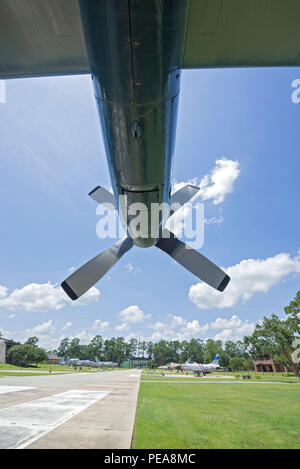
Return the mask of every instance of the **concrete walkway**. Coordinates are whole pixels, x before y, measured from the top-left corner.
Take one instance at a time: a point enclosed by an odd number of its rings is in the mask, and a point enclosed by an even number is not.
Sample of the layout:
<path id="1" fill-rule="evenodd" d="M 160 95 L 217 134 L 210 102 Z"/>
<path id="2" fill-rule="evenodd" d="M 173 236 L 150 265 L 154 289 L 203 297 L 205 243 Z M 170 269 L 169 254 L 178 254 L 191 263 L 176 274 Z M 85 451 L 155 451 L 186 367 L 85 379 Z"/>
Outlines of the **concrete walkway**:
<path id="1" fill-rule="evenodd" d="M 140 377 L 140 371 L 134 370 L 96 373 L 87 373 L 67 375 L 8 377 L 0 379 L 0 394 L 2 386 L 3 392 L 0 396 L 0 448 L 24 448 L 73 449 L 78 448 L 95 449 L 99 448 L 110 449 L 127 449 L 131 447 Z M 20 386 L 24 386 L 23 391 Z"/>

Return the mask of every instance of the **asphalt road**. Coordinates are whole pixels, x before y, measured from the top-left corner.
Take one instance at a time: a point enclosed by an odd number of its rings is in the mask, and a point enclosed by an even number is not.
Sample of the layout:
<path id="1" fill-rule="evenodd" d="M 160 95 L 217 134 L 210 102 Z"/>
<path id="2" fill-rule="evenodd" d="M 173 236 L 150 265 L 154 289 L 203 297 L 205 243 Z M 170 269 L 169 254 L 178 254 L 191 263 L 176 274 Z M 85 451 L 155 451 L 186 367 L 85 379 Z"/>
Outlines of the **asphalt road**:
<path id="1" fill-rule="evenodd" d="M 110 449 L 129 449 L 131 445 L 135 416 L 140 377 L 140 371 L 134 370 L 107 372 L 38 376 L 6 377 L 0 378 L 0 448 L 28 448 L 95 449 L 99 448 Z"/>

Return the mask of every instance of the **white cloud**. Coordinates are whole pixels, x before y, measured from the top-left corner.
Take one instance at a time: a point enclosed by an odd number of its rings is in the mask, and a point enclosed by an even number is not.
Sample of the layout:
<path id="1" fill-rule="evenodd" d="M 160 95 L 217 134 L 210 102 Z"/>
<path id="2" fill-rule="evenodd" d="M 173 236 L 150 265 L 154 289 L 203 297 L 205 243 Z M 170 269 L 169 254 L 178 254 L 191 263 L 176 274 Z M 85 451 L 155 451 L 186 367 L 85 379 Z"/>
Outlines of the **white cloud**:
<path id="1" fill-rule="evenodd" d="M 201 180 L 194 178 L 186 182 L 174 182 L 172 188 L 172 193 L 176 192 L 188 184 L 191 184 L 199 187 L 199 191 L 195 196 L 195 198 L 199 198 L 203 201 L 211 201 L 216 205 L 224 202 L 226 195 L 233 192 L 234 188 L 234 184 L 240 174 L 239 163 L 240 162 L 225 158 L 221 158 L 215 162 L 215 165 L 210 174 L 205 175 Z"/>
<path id="2" fill-rule="evenodd" d="M 5 297 L 6 296 L 8 291 L 7 287 L 0 285 L 0 299 Z"/>
<path id="3" fill-rule="evenodd" d="M 72 322 L 68 322 L 61 328 L 61 332 L 65 331 L 67 329 L 72 326 Z"/>
<path id="4" fill-rule="evenodd" d="M 136 305 L 131 305 L 125 309 L 120 312 L 120 317 L 123 319 L 121 320 L 127 324 L 130 323 L 137 323 L 142 321 L 151 317 L 151 315 L 150 314 L 146 314 Z"/>
<path id="5" fill-rule="evenodd" d="M 216 161 L 215 165 L 210 174 L 205 175 L 201 180 L 195 178 L 186 182 L 173 182 L 172 193 L 176 192 L 188 184 L 199 186 L 200 189 L 193 199 L 194 200 L 199 199 L 202 201 L 212 201 L 214 205 L 218 205 L 224 202 L 226 195 L 233 192 L 234 188 L 234 184 L 240 174 L 239 163 L 240 162 L 225 158 L 223 158 Z M 186 204 L 171 217 L 166 224 L 166 227 L 178 236 L 182 236 L 183 231 L 186 225 L 188 218 L 192 216 L 192 204 Z M 214 216 L 204 220 L 204 224 L 220 224 L 223 220 L 223 216 L 221 215 L 219 209 L 219 217 Z"/>
<path id="6" fill-rule="evenodd" d="M 181 340 L 186 339 L 188 339 L 199 336 L 199 335 L 203 335 L 209 328 L 208 324 L 201 326 L 199 323 L 199 321 L 194 319 L 194 320 L 188 322 L 181 328 L 179 332 L 179 336 Z"/>
<path id="7" fill-rule="evenodd" d="M 129 326 L 125 323 L 118 325 L 114 328 L 118 331 L 127 330 L 129 329 Z"/>
<path id="8" fill-rule="evenodd" d="M 180 316 L 178 316 L 174 315 L 172 318 L 171 325 L 174 326 L 181 326 L 185 324 L 186 322 L 187 321 Z"/>
<path id="9" fill-rule="evenodd" d="M 50 321 L 46 322 L 25 330 L 25 336 L 29 337 L 30 336 L 46 336 L 51 334 L 55 331 L 55 327 L 53 324 L 52 320 L 48 320 Z"/>
<path id="10" fill-rule="evenodd" d="M 168 326 L 167 324 L 160 321 L 158 321 L 151 326 L 149 326 L 155 330 L 158 330 L 167 328 Z"/>
<path id="11" fill-rule="evenodd" d="M 79 306 L 84 306 L 89 304 L 98 302 L 101 293 L 100 292 L 96 287 L 91 287 L 85 294 L 75 301 L 70 300 L 67 298 L 70 303 L 71 301 L 71 305 L 76 307 Z"/>
<path id="12" fill-rule="evenodd" d="M 134 267 L 132 263 L 131 262 L 129 263 L 124 266 L 128 273 L 135 274 L 140 272 L 140 269 L 138 267 Z"/>
<path id="13" fill-rule="evenodd" d="M 59 285 L 49 282 L 44 284 L 32 283 L 27 285 L 14 291 L 8 295 L 8 291 L 6 287 L 0 285 L 0 306 L 12 311 L 20 310 L 42 312 L 53 310 L 59 310 L 67 304 L 73 303 L 71 305 L 82 306 L 99 300 L 100 292 L 96 287 L 92 287 L 88 292 L 75 302 L 71 301 Z"/>
<path id="14" fill-rule="evenodd" d="M 16 315 L 15 314 L 11 314 L 7 317 L 10 319 L 12 319 L 16 317 Z"/>
<path id="15" fill-rule="evenodd" d="M 255 324 L 248 321 L 249 320 L 242 321 L 238 316 L 234 315 L 229 319 L 221 318 L 217 318 L 214 322 L 210 324 L 210 328 L 216 330 L 221 330 L 214 337 L 215 340 L 220 340 L 224 341 L 231 340 L 235 341 L 241 339 L 246 335 L 251 335 L 255 328 Z"/>
<path id="16" fill-rule="evenodd" d="M 267 292 L 275 285 L 280 282 L 283 278 L 292 273 L 300 273 L 300 255 L 293 258 L 287 253 L 281 253 L 266 259 L 249 259 L 243 260 L 239 263 L 224 270 L 232 278 L 225 291 L 221 293 L 213 289 L 204 283 L 198 283 L 192 286 L 189 291 L 189 297 L 196 305 L 199 309 L 220 308 L 228 308 L 234 306 L 239 300 L 246 301 L 253 296 L 254 293 L 261 292 Z"/>
<path id="17" fill-rule="evenodd" d="M 222 223 L 224 219 L 223 216 L 215 217 L 215 216 L 208 219 L 206 218 L 205 217 L 204 222 L 206 225 L 213 224 L 218 224 Z"/>
<path id="18" fill-rule="evenodd" d="M 223 158 L 216 161 L 216 165 L 213 169 L 209 175 L 204 176 L 200 183 L 200 196 L 202 200 L 212 200 L 215 205 L 222 203 L 228 193 L 232 193 L 234 184 L 240 173 L 239 164 L 237 161 L 230 160 L 230 159 Z"/>
<path id="19" fill-rule="evenodd" d="M 109 322 L 107 321 L 103 321 L 99 319 L 98 319 L 94 321 L 92 328 L 93 330 L 102 331 L 108 328 L 109 326 Z"/>
<path id="20" fill-rule="evenodd" d="M 160 321 L 155 322 L 153 325 L 149 326 L 154 329 L 154 333 L 151 335 L 150 340 L 154 341 L 163 340 L 187 340 L 193 337 L 196 337 L 205 333 L 209 328 L 208 324 L 201 326 L 198 320 L 194 319 L 194 320 L 189 321 L 180 316 L 173 315 L 169 323 L 164 323 Z"/>
<path id="21" fill-rule="evenodd" d="M 94 336 L 86 331 L 84 330 L 74 336 L 70 337 L 70 341 L 71 340 L 74 338 L 78 338 L 82 344 L 86 345 L 91 341 Z"/>

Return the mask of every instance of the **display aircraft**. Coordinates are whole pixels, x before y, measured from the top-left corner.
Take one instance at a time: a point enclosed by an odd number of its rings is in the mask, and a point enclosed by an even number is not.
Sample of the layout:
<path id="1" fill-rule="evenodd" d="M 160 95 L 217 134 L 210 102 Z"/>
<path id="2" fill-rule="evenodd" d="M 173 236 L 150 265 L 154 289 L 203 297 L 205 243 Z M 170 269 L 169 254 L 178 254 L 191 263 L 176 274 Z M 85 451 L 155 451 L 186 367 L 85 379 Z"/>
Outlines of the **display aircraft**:
<path id="1" fill-rule="evenodd" d="M 76 300 L 102 278 L 133 245 L 144 247 L 154 246 L 167 254 L 193 274 L 212 287 L 222 292 L 230 280 L 227 274 L 196 250 L 190 248 L 166 228 L 167 217 L 175 211 L 174 206 L 182 206 L 194 196 L 199 188 L 188 185 L 171 196 L 171 180 L 181 73 L 182 69 L 229 67 L 290 66 L 300 64 L 300 30 L 299 26 L 300 0 L 48 0 L 0 0 L 0 79 L 23 77 L 81 74 L 91 74 L 104 138 L 113 194 L 100 187 L 93 189 L 89 195 L 96 201 L 117 210 L 127 229 L 127 237 L 122 239 L 75 271 L 62 283 L 62 287 L 72 300 Z M 132 205 L 142 202 L 144 209 L 144 221 L 138 234 L 133 228 Z M 158 218 L 153 216 L 153 205 L 163 203 L 172 208 Z M 67 247 L 68 239 L 62 241 Z"/>
<path id="2" fill-rule="evenodd" d="M 187 371 L 191 371 L 199 376 L 202 374 L 204 376 L 209 373 L 211 373 L 218 370 L 220 366 L 219 365 L 219 355 L 216 355 L 216 356 L 213 361 L 213 362 L 206 364 L 202 364 L 194 362 L 192 363 L 186 363 L 182 365 L 183 370 Z"/>

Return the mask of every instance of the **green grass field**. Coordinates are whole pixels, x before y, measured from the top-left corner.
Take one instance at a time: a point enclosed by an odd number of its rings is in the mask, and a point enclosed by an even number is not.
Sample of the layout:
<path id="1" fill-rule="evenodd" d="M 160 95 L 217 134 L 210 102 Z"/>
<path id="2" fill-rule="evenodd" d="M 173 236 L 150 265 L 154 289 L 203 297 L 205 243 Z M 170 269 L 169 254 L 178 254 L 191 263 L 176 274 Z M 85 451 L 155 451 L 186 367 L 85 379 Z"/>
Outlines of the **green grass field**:
<path id="1" fill-rule="evenodd" d="M 20 371 L 42 371 L 49 372 L 50 369 L 53 372 L 75 373 L 78 372 L 96 372 L 94 373 L 100 372 L 105 370 L 99 368 L 90 368 L 82 366 L 80 371 L 79 367 L 76 368 L 71 366 L 57 365 L 54 364 L 52 365 L 42 363 L 35 366 L 35 365 L 24 367 L 8 364 L 0 363 L 0 373 L 7 370 Z M 108 368 L 104 371 L 111 371 L 113 368 Z"/>
<path id="2" fill-rule="evenodd" d="M 243 381 L 243 375 L 250 375 L 250 382 L 254 381 L 261 382 L 259 381 L 270 382 L 281 382 L 300 383 L 299 378 L 292 374 L 282 373 L 265 373 L 243 372 L 235 373 L 237 372 L 216 372 L 208 377 L 198 377 L 194 375 L 191 372 L 187 374 L 186 373 L 166 372 L 165 376 L 161 376 L 160 372 L 152 372 L 147 370 L 143 370 L 142 375 L 142 380 L 164 380 L 168 379 L 173 380 L 193 380 L 210 381 L 214 380 L 229 381 L 233 381 L 232 377 L 235 377 L 234 381 L 239 380 Z"/>
<path id="3" fill-rule="evenodd" d="M 50 375 L 50 373 L 33 373 L 27 372 L 29 373 L 19 372 L 1 372 L 0 370 L 0 378 L 3 377 L 22 377 L 27 376 L 25 377 L 32 376 L 41 376 Z M 54 374 L 59 374 L 57 373 L 51 373 Z M 64 374 L 65 373 L 58 373 L 60 374 Z"/>
<path id="4" fill-rule="evenodd" d="M 137 449 L 142 448 L 156 449 L 239 448 L 300 448 L 300 384 L 258 384 L 230 383 L 222 384 L 212 383 L 194 384 L 159 382 L 158 378 L 157 382 L 149 383 L 141 381 L 136 416 L 133 447 Z M 144 380 L 148 379 L 147 375 L 143 375 Z"/>

